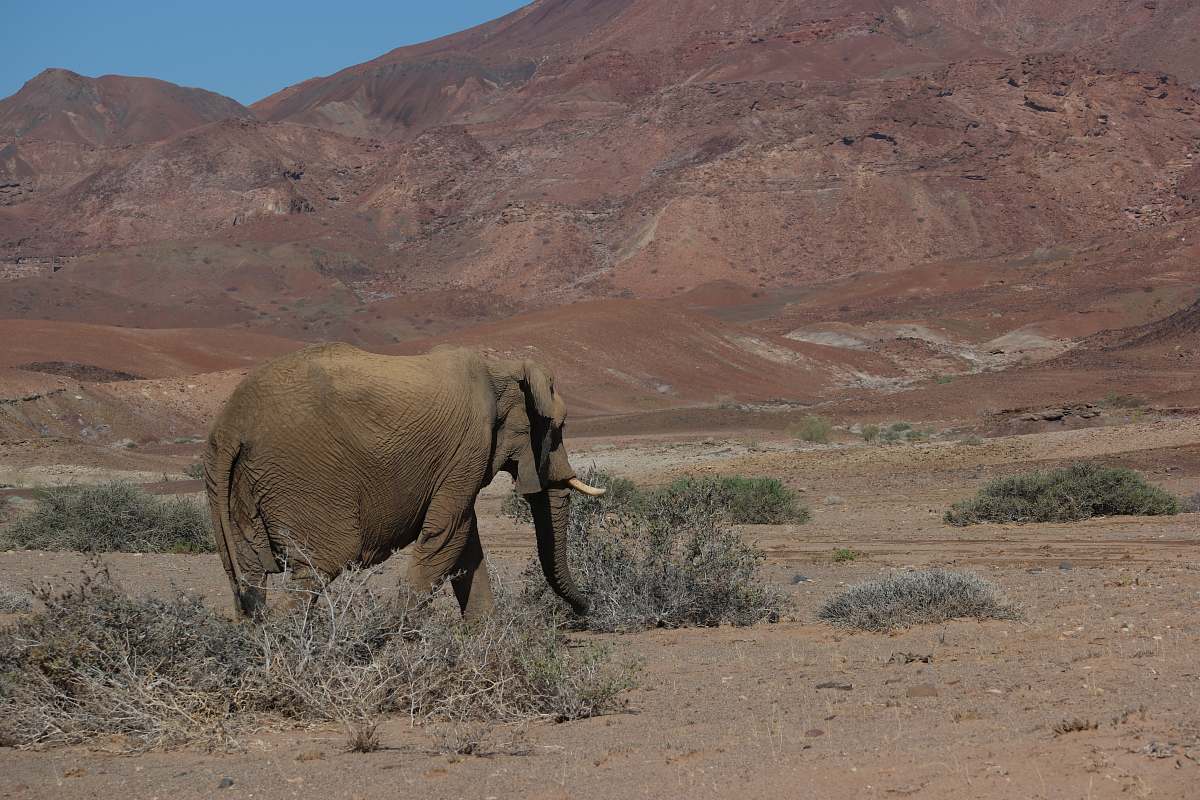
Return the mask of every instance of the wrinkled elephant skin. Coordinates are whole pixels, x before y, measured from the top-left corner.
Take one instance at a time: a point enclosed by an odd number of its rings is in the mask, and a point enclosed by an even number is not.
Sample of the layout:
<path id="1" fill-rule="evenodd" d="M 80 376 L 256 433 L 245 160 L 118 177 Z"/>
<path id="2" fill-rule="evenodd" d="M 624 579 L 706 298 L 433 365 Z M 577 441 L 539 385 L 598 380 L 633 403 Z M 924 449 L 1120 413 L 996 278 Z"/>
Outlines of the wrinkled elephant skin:
<path id="1" fill-rule="evenodd" d="M 561 439 L 566 410 L 549 371 L 532 361 L 492 360 L 469 351 L 439 348 L 424 356 L 404 357 L 371 354 L 342 343 L 310 347 L 270 362 L 246 378 L 219 415 L 210 434 L 205 460 L 206 487 L 218 546 L 239 613 L 252 616 L 264 610 L 266 575 L 291 569 L 294 581 L 315 591 L 349 565 L 377 565 L 401 547 L 414 546 L 407 580 L 413 591 L 425 594 L 448 576 L 467 619 L 489 613 L 493 600 L 474 510 L 476 496 L 500 470 L 509 472 L 533 509 L 539 556 L 549 585 L 580 614 L 587 608 L 567 565 L 565 543 L 570 481 L 575 477 Z"/>

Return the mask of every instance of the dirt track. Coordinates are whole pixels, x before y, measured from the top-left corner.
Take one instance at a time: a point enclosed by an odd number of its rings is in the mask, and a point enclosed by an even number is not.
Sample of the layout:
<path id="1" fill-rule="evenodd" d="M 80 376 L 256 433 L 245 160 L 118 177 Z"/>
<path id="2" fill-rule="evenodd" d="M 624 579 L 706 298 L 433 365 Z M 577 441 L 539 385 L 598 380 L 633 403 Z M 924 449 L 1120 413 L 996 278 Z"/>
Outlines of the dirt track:
<path id="1" fill-rule="evenodd" d="M 132 797 L 390 797 L 401 791 L 428 797 L 759 796 L 845 798 L 872 797 L 1187 798 L 1200 774 L 1200 670 L 1200 514 L 1154 519 L 1118 518 L 1059 525 L 947 527 L 940 511 L 993 474 L 1084 457 L 1148 468 L 1154 481 L 1184 495 L 1200 490 L 1200 423 L 1186 420 L 990 440 L 976 446 L 947 443 L 885 447 L 800 448 L 791 442 L 689 441 L 580 441 L 579 457 L 644 481 L 668 477 L 667 463 L 687 471 L 778 475 L 804 491 L 815 517 L 805 526 L 749 527 L 743 531 L 766 549 L 770 577 L 790 587 L 797 609 L 782 624 L 743 629 L 661 631 L 609 638 L 619 656 L 640 659 L 645 669 L 625 713 L 574 723 L 492 731 L 495 742 L 519 741 L 486 758 L 435 753 L 436 732 L 393 718 L 383 728 L 384 752 L 348 755 L 336 728 L 245 736 L 240 752 L 215 754 L 192 750 L 117 758 L 78 747 L 40 753 L 0 750 L 0 797 L 84 798 L 116 793 Z M 956 622 L 889 636 L 838 633 L 815 620 L 817 606 L 842 586 L 911 564 L 967 567 L 995 582 L 1027 612 L 1022 622 Z M 203 593 L 220 609 L 227 605 L 225 580 L 215 556 L 107 556 L 116 578 L 132 588 L 161 593 L 174 588 Z M 533 552 L 530 532 L 496 515 L 505 487 L 496 486 L 480 500 L 485 546 L 502 568 L 518 568 Z M 77 554 L 0 553 L 0 570 L 11 583 L 72 580 L 83 563 Z M 831 563 L 833 547 L 850 547 L 864 554 L 852 564 Z M 1053 725 L 1075 719 L 1097 728 L 1055 735 Z M 380 578 L 390 582 L 403 569 L 401 554 Z M 896 663 L 896 652 L 931 658 L 928 662 Z M 816 688 L 829 680 L 852 689 Z"/>

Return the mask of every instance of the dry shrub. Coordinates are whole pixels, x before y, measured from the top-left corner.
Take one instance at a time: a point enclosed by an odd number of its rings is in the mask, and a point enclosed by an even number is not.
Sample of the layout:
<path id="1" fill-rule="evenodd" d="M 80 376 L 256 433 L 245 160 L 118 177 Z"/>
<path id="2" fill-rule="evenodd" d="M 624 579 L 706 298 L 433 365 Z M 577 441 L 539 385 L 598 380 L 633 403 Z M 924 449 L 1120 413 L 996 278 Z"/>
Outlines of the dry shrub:
<path id="1" fill-rule="evenodd" d="M 682 508 L 709 507 L 715 506 L 722 510 L 728 520 L 735 524 L 769 524 L 802 523 L 809 521 L 812 513 L 799 502 L 795 493 L 774 478 L 749 478 L 738 476 L 725 477 L 683 478 L 653 493 L 652 501 L 661 509 L 674 504 Z"/>
<path id="2" fill-rule="evenodd" d="M 586 473 L 586 478 L 592 485 L 605 490 L 604 505 L 611 513 L 634 508 L 643 502 L 646 493 L 630 480 L 614 476 L 593 468 Z M 520 523 L 532 524 L 533 520 L 529 504 L 522 495 L 518 493 L 515 486 L 502 504 L 502 513 Z"/>
<path id="3" fill-rule="evenodd" d="M 32 595 L 28 592 L 15 589 L 0 584 L 0 614 L 13 614 L 27 611 L 32 608 Z"/>
<path id="4" fill-rule="evenodd" d="M 740 625 L 777 620 L 786 606 L 786 595 L 761 574 L 762 552 L 746 542 L 729 526 L 727 501 L 718 484 L 706 484 L 707 490 L 691 487 L 683 493 L 656 492 L 644 496 L 637 504 L 610 510 L 604 499 L 576 497 L 571 504 L 568 550 L 572 572 L 592 607 L 588 616 L 571 620 L 574 625 L 596 631 L 623 632 L 659 627 L 713 626 L 725 623 Z M 546 585 L 535 560 L 526 569 L 525 598 L 537 608 L 566 608 Z M 603 486 L 604 477 L 592 472 L 585 480 Z"/>
<path id="5" fill-rule="evenodd" d="M 614 709 L 617 695 L 631 684 L 631 668 L 611 665 L 608 651 L 596 645 L 570 647 L 560 633 L 557 618 L 516 603 L 501 590 L 496 614 L 487 622 L 467 626 L 449 604 L 408 608 L 398 598 L 406 592 L 382 594 L 370 585 L 367 571 L 345 574 L 313 602 L 302 602 L 257 624 L 238 623 L 215 614 L 197 599 L 180 594 L 169 599 L 133 597 L 115 585 L 103 569 L 93 570 L 78 588 L 39 596 L 47 608 L 0 632 L 0 743 L 21 746 L 79 743 L 116 736 L 120 747 L 131 750 L 176 745 L 195 740 L 228 746 L 242 729 L 281 723 L 337 723 L 345 728 L 351 748 L 369 751 L 379 745 L 373 728 L 380 713 L 404 713 L 415 721 L 446 720 L 517 722 L 538 719 L 572 720 Z"/>
<path id="6" fill-rule="evenodd" d="M 885 444 L 895 444 L 903 442 L 919 442 L 928 441 L 932 431 L 916 429 L 909 423 L 901 421 L 893 423 L 877 433 L 877 440 Z"/>
<path id="7" fill-rule="evenodd" d="M 817 415 L 810 415 L 805 417 L 788 429 L 789 434 L 803 441 L 811 443 L 828 443 L 833 426 L 831 422 L 825 418 Z"/>
<path id="8" fill-rule="evenodd" d="M 1078 718 L 1072 719 L 1064 719 L 1054 724 L 1051 729 L 1056 736 L 1061 736 L 1071 733 L 1088 731 L 1098 729 L 1099 723 L 1084 719 Z"/>
<path id="9" fill-rule="evenodd" d="M 1128 515 L 1172 515 L 1180 512 L 1180 501 L 1165 491 L 1148 483 L 1137 473 L 1129 469 L 1108 467 L 1087 463 L 1077 463 L 1065 468 L 1046 471 L 1035 471 L 993 480 L 984 486 L 975 498 L 956 503 L 944 516 L 946 522 L 958 526 L 989 522 L 1058 522 L 1077 521 L 1099 516 Z"/>
<path id="10" fill-rule="evenodd" d="M 679 479 L 666 486 L 655 489 L 641 489 L 632 482 L 594 469 L 587 474 L 594 485 L 607 490 L 602 505 L 607 514 L 645 514 L 650 508 L 673 504 L 689 508 L 698 504 L 717 507 L 729 522 L 736 524 L 803 524 L 811 519 L 811 511 L 801 504 L 795 492 L 787 488 L 778 479 L 735 476 L 694 478 L 688 477 Z M 514 490 L 502 507 L 503 513 L 519 522 L 533 523 L 527 501 Z"/>
<path id="11" fill-rule="evenodd" d="M 850 588 L 826 602 L 818 612 L 820 618 L 838 627 L 874 632 L 883 632 L 920 624 L 938 623 L 957 618 L 998 619 L 1015 619 L 1019 617 L 1019 610 L 1003 600 L 993 585 L 970 573 L 935 570 L 895 573 L 879 580 L 869 581 Z"/>
<path id="12" fill-rule="evenodd" d="M 487 723 L 460 723 L 435 727 L 431 730 L 435 752 L 445 755 L 487 758 L 499 755 L 528 755 L 532 749 L 525 737 L 524 726 L 498 726 Z"/>
<path id="13" fill-rule="evenodd" d="M 182 497 L 162 498 L 150 494 L 129 482 L 114 481 L 90 486 L 67 486 L 46 488 L 37 493 L 37 507 L 0 529 L 0 548 L 105 552 L 212 552 L 215 548 L 208 513 L 193 501 Z"/>

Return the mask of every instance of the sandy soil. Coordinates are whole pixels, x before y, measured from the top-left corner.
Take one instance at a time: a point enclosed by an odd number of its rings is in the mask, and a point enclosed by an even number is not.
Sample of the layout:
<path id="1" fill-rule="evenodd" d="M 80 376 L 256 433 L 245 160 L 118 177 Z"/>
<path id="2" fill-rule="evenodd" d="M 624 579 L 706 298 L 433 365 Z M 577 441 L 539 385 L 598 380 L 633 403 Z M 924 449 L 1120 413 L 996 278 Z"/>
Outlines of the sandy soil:
<path id="1" fill-rule="evenodd" d="M 0 750 L 0 797 L 83 798 L 119 793 L 129 797 L 383 797 L 404 790 L 427 797 L 726 797 L 734 793 L 766 797 L 1190 797 L 1200 773 L 1200 617 L 1200 516 L 1099 519 L 1077 524 L 948 528 L 939 519 L 945 506 L 995 474 L 1082 457 L 1135 466 L 1181 495 L 1200 491 L 1200 421 L 1183 418 L 1132 425 L 993 439 L 974 446 L 950 442 L 890 447 L 846 446 L 803 447 L 784 441 L 701 440 L 582 440 L 576 457 L 647 482 L 684 471 L 777 475 L 803 491 L 815 514 L 804 526 L 749 526 L 743 533 L 766 549 L 770 578 L 790 588 L 796 612 L 780 624 L 743 629 L 660 631 L 602 638 L 645 666 L 624 712 L 581 722 L 490 731 L 497 752 L 483 757 L 438 753 L 439 728 L 412 728 L 406 719 L 392 718 L 383 727 L 384 750 L 370 755 L 347 754 L 337 728 L 246 735 L 235 752 L 183 751 L 114 757 L 100 748 L 63 748 L 40 752 Z M 971 568 L 994 582 L 1026 611 L 1021 622 L 953 622 L 888 636 L 838 632 L 815 620 L 818 606 L 841 587 L 897 568 L 931 565 Z M 114 555 L 105 558 L 117 579 L 134 590 L 200 592 L 221 610 L 227 606 L 225 579 L 215 556 Z M 486 548 L 506 571 L 520 566 L 533 552 L 530 532 L 496 515 L 506 487 L 494 486 L 479 501 Z M 76 554 L 0 553 L 0 575 L 9 583 L 74 581 L 84 561 Z M 852 563 L 834 564 L 833 548 L 852 547 L 863 555 Z M 1056 735 L 1055 724 L 1078 719 L 1096 728 Z M 380 580 L 393 581 L 405 566 L 403 553 L 389 562 Z"/>

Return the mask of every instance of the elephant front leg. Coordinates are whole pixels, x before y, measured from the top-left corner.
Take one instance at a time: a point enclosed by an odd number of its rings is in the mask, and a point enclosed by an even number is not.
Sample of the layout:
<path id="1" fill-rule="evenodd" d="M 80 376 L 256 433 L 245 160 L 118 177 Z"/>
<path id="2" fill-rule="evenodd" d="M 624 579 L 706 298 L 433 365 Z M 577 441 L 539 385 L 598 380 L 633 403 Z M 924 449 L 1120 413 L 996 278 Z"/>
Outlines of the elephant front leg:
<path id="1" fill-rule="evenodd" d="M 470 529 L 465 546 L 452 572 L 451 583 L 465 620 L 472 622 L 484 619 L 492 613 L 495 604 L 488 570 L 479 535 L 476 515 L 472 512 L 470 520 Z"/>
<path id="2" fill-rule="evenodd" d="M 408 568 L 407 581 L 409 590 L 418 597 L 428 598 L 440 583 L 449 577 L 465 618 L 471 620 L 485 616 L 492 610 L 494 602 L 473 507 L 447 524 L 438 525 L 427 515 L 426 527 L 418 539 Z"/>

